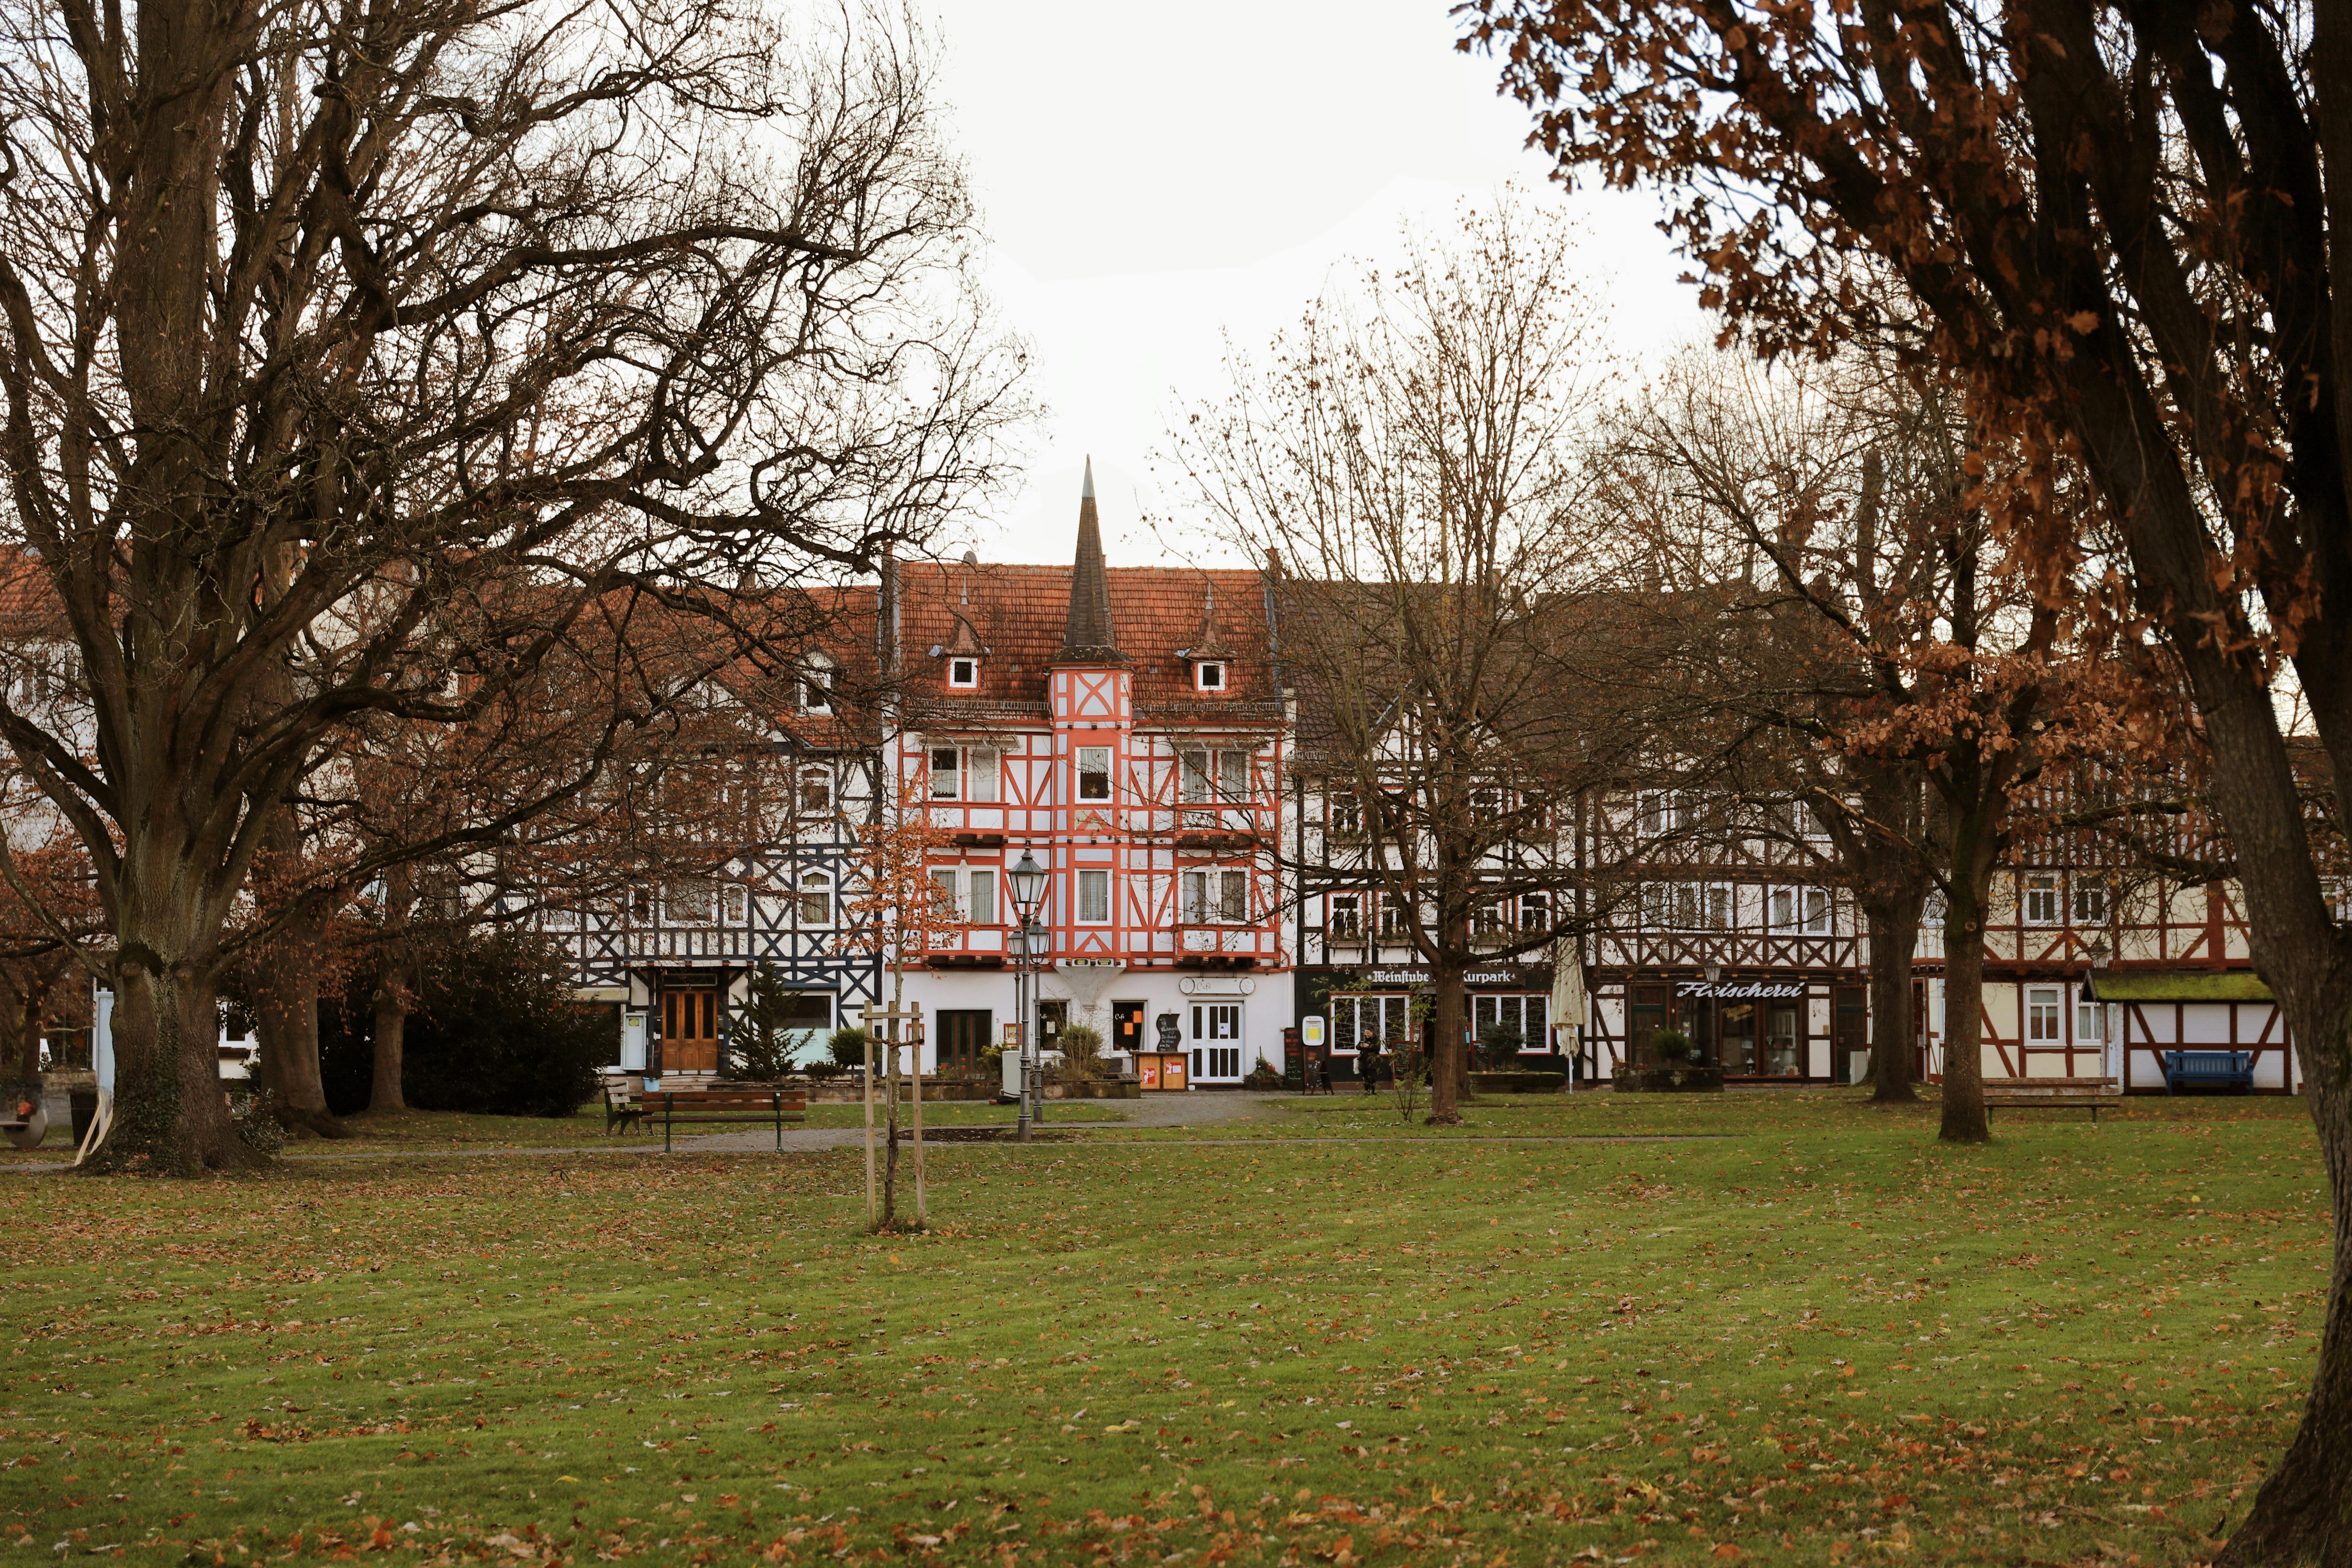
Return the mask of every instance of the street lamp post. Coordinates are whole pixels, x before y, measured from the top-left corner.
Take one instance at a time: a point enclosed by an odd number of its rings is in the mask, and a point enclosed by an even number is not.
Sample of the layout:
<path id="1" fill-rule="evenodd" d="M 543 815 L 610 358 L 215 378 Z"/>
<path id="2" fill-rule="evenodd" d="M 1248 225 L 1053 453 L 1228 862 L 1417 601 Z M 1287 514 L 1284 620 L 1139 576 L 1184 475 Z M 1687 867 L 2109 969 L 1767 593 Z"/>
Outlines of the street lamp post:
<path id="1" fill-rule="evenodd" d="M 1021 1143 L 1029 1142 L 1036 1089 L 1034 1065 L 1031 1047 L 1032 971 L 1039 938 L 1045 933 L 1034 919 L 1046 889 L 1047 874 L 1025 847 L 1020 861 L 1006 874 L 1016 915 L 1016 973 L 1017 1046 L 1021 1087 L 1016 1137 Z"/>

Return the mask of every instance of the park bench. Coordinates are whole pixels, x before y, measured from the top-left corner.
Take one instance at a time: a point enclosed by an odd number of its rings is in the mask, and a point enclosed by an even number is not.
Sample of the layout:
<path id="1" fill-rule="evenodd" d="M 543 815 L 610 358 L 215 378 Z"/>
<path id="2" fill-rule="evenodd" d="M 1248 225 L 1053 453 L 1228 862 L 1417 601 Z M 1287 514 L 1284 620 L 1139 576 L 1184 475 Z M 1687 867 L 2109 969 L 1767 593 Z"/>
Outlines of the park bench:
<path id="1" fill-rule="evenodd" d="M 1993 1108 L 2029 1110 L 2089 1109 L 2095 1125 L 2101 1108 L 2119 1099 L 2119 1086 L 2115 1078 L 2069 1078 L 2065 1079 L 2020 1079 L 1987 1080 L 1983 1086 L 1989 1121 Z"/>
<path id="2" fill-rule="evenodd" d="M 2252 1090 L 2253 1081 L 2252 1053 L 2227 1051 L 2177 1051 L 2160 1054 L 2168 1095 L 2185 1089 L 2224 1089 L 2242 1092 Z"/>
<path id="3" fill-rule="evenodd" d="M 648 1126 L 657 1123 L 663 1127 L 665 1152 L 672 1151 L 671 1129 L 679 1124 L 740 1123 L 773 1125 L 778 1151 L 782 1150 L 781 1136 L 784 1122 L 805 1121 L 806 1100 L 805 1089 L 750 1087 L 717 1087 L 677 1091 L 648 1091 L 642 1100 L 643 1114 Z"/>
<path id="4" fill-rule="evenodd" d="M 617 1129 L 625 1133 L 634 1129 L 645 1115 L 645 1108 L 637 1091 L 625 1084 L 606 1082 L 602 1090 L 607 1136 Z"/>

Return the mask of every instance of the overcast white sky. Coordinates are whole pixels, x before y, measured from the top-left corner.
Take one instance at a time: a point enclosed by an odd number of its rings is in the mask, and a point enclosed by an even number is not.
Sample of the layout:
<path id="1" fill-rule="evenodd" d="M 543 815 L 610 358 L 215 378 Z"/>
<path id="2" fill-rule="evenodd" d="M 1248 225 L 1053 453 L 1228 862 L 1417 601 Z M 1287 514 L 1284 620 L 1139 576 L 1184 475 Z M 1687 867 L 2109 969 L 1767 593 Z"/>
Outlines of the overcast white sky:
<path id="1" fill-rule="evenodd" d="M 1054 0 L 940 0 L 945 87 L 992 245 L 988 285 L 1009 323 L 1033 344 L 1035 388 L 1050 409 L 1031 448 L 1026 485 L 994 517 L 971 520 L 964 531 L 987 560 L 1047 562 L 1065 560 L 1072 543 L 1082 463 L 1091 452 L 1111 563 L 1147 564 L 1178 550 L 1205 562 L 1215 549 L 1182 538 L 1183 496 L 1159 484 L 1150 460 L 1176 400 L 1216 394 L 1224 334 L 1254 352 L 1289 321 L 1347 258 L 1391 255 L 1401 221 L 1446 221 L 1461 199 L 1486 197 L 1507 179 L 1545 192 L 1545 162 L 1523 151 L 1526 113 L 1496 97 L 1492 65 L 1454 52 L 1446 0 L 1191 0 L 1178 6 Z M 1591 237 L 1591 279 L 1611 297 L 1623 349 L 1642 356 L 1707 334 L 1706 323 L 1655 225 L 1659 205 L 1652 197 L 1595 194 L 1551 197 L 1581 216 Z M 1141 511 L 1180 519 L 1178 537 L 1153 536 Z"/>

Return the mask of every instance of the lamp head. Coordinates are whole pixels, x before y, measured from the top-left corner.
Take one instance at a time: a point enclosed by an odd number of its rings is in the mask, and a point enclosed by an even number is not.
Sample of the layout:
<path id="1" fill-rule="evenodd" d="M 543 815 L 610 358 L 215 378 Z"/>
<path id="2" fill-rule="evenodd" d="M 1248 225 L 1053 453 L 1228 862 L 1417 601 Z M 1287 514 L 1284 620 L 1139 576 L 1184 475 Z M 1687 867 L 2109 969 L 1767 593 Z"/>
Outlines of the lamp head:
<path id="1" fill-rule="evenodd" d="M 1720 982 L 1723 968 L 1719 963 L 1710 962 L 1703 965 L 1703 972 L 1706 981 L 1711 984 Z"/>
<path id="2" fill-rule="evenodd" d="M 1024 924 L 1042 899 L 1047 874 L 1037 863 L 1028 849 L 1024 848 L 1021 860 L 1006 874 L 1014 904 L 1021 914 Z"/>

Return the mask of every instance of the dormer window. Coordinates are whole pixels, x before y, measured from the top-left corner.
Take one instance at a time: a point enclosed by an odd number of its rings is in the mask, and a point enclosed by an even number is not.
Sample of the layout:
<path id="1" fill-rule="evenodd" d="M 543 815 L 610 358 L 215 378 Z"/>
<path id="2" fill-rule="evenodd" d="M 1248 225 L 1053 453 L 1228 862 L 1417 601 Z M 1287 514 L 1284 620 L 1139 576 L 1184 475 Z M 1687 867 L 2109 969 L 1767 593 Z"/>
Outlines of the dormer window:
<path id="1" fill-rule="evenodd" d="M 1205 693 L 1222 693 L 1226 688 L 1226 664 L 1222 660 L 1202 660 L 1195 664 L 1194 670 L 1196 689 Z"/>
<path id="2" fill-rule="evenodd" d="M 954 658 L 948 660 L 948 684 L 950 688 L 966 689 L 974 689 L 979 685 L 979 660 L 974 658 Z"/>
<path id="3" fill-rule="evenodd" d="M 832 711 L 835 666 L 829 657 L 820 652 L 809 655 L 803 662 L 799 680 L 798 707 L 803 714 L 828 714 Z"/>

